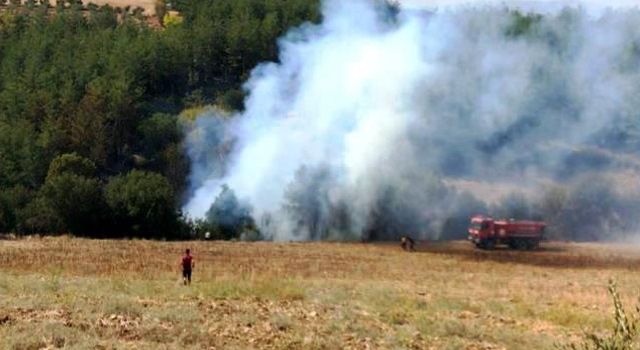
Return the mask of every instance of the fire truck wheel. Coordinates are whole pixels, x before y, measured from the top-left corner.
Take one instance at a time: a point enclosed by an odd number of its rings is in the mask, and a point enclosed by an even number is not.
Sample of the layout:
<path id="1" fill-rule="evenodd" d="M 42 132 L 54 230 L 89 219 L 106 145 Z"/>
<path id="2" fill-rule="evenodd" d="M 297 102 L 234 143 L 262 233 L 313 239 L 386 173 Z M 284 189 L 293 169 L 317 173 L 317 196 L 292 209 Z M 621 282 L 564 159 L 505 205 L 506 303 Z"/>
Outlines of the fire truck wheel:
<path id="1" fill-rule="evenodd" d="M 491 239 L 486 239 L 483 243 L 483 248 L 487 250 L 493 250 L 495 247 L 495 240 Z"/>
<path id="2" fill-rule="evenodd" d="M 535 250 L 539 245 L 539 241 L 535 239 L 530 239 L 528 242 L 528 249 L 533 250 Z"/>
<path id="3" fill-rule="evenodd" d="M 528 249 L 528 244 L 527 240 L 523 239 L 518 239 L 515 241 L 516 247 L 519 250 L 524 250 Z"/>

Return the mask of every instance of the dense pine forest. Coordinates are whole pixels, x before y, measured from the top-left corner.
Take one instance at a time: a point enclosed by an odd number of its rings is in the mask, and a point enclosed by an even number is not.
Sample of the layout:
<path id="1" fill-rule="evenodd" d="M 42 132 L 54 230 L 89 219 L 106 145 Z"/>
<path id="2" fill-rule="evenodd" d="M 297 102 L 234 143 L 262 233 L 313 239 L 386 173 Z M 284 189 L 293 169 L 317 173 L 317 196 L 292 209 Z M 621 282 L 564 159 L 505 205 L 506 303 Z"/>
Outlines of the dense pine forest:
<path id="1" fill-rule="evenodd" d="M 180 13 L 180 18 L 168 18 L 161 28 L 151 26 L 139 10 L 81 5 L 80 1 L 68 1 L 52 8 L 30 0 L 23 7 L 9 2 L 0 14 L 0 232 L 31 233 L 67 233 L 97 237 L 131 236 L 161 238 L 178 238 L 193 234 L 194 224 L 185 220 L 179 210 L 190 165 L 182 147 L 183 131 L 201 106 L 213 105 L 230 110 L 242 109 L 243 94 L 242 85 L 252 68 L 262 61 L 277 59 L 277 38 L 292 26 L 319 19 L 319 2 L 306 0 L 199 0 L 174 2 L 169 5 Z"/>

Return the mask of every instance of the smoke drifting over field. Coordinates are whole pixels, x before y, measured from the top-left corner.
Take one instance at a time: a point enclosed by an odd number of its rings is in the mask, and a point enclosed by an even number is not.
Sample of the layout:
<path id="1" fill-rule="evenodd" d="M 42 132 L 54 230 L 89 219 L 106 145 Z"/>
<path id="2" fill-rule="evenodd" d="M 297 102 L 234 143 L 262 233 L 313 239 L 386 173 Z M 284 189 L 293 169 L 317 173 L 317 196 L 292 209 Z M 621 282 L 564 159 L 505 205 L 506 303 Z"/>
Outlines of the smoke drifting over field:
<path id="1" fill-rule="evenodd" d="M 622 209 L 636 206 L 631 198 L 619 195 L 614 185 L 600 179 L 623 170 L 636 174 L 640 161 L 632 155 L 640 149 L 640 11 L 630 9 L 605 11 L 596 16 L 579 8 L 523 17 L 503 7 L 460 8 L 433 12 L 410 10 L 395 14 L 372 2 L 329 0 L 323 4 L 324 21 L 318 25 L 306 25 L 292 30 L 280 41 L 280 62 L 258 65 L 247 84 L 246 110 L 230 119 L 212 112 L 200 117 L 188 136 L 188 147 L 193 166 L 191 179 L 192 195 L 184 209 L 192 217 L 204 217 L 225 184 L 247 205 L 266 239 L 391 238 L 407 232 L 422 238 L 463 230 L 459 223 L 470 214 L 485 211 L 514 215 L 514 211 L 496 207 L 446 183 L 477 180 L 514 184 L 532 192 L 521 199 L 517 193 L 504 200 L 522 216 L 543 216 L 550 221 L 562 212 L 564 226 L 595 215 L 593 227 L 630 231 L 636 228 L 635 216 Z M 603 195 L 613 201 L 602 206 Z"/>

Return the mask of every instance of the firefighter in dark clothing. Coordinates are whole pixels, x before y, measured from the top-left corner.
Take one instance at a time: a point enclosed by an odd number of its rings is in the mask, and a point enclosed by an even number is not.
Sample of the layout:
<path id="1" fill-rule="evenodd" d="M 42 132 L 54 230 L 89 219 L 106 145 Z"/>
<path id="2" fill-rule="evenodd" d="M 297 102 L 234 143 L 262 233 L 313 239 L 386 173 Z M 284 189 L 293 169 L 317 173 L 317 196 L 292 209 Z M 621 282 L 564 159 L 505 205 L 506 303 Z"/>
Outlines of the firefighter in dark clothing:
<path id="1" fill-rule="evenodd" d="M 407 236 L 402 236 L 401 239 L 401 246 L 403 250 L 408 251 L 415 251 L 414 244 L 415 246 L 415 242 L 411 237 Z"/>
<path id="2" fill-rule="evenodd" d="M 192 271 L 195 266 L 195 263 L 193 257 L 190 253 L 190 249 L 186 249 L 185 254 L 182 258 L 181 263 L 183 279 L 183 284 L 186 285 L 190 285 L 191 281 Z"/>

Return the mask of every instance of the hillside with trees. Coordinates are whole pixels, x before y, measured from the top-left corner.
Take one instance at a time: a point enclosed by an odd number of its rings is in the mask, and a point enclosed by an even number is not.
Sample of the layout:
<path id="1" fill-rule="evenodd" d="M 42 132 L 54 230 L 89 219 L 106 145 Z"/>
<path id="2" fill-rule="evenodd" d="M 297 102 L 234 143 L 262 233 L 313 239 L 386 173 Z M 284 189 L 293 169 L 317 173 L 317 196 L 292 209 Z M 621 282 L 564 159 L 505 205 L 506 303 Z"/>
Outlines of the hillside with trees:
<path id="1" fill-rule="evenodd" d="M 162 26 L 152 25 L 141 9 L 87 5 L 78 0 L 50 3 L 46 1 L 3 1 L 0 13 L 0 233 L 33 234 L 71 234 L 92 237 L 136 237 L 178 239 L 211 232 L 212 238 L 260 237 L 255 219 L 251 217 L 251 208 L 235 197 L 234 189 L 224 186 L 201 222 L 192 222 L 179 211 L 187 193 L 190 168 L 184 135 L 207 105 L 226 112 L 243 110 L 244 93 L 242 86 L 258 63 L 278 60 L 278 39 L 290 29 L 306 22 L 318 23 L 320 19 L 320 0 L 158 0 L 156 12 L 177 11 L 180 17 L 162 16 Z M 585 169 L 626 169 L 638 163 L 623 155 L 637 151 L 638 135 L 635 121 L 610 127 L 594 146 L 572 151 L 562 172 L 556 176 L 568 178 L 584 173 L 584 179 L 547 188 L 537 201 L 515 192 L 497 202 L 483 201 L 471 194 L 443 184 L 440 177 L 417 174 L 424 186 L 418 192 L 413 188 L 384 192 L 371 211 L 370 231 L 351 233 L 345 202 L 330 210 L 331 223 L 321 222 L 320 192 L 306 191 L 327 176 L 320 170 L 301 171 L 286 192 L 284 208 L 300 230 L 311 232 L 311 239 L 329 239 L 334 231 L 343 239 L 361 234 L 366 239 L 387 239 L 401 232 L 417 231 L 412 217 L 421 214 L 413 210 L 433 201 L 446 210 L 437 237 L 447 239 L 464 238 L 469 215 L 483 212 L 506 217 L 547 219 L 552 237 L 580 240 L 612 239 L 636 229 L 635 217 L 640 201 L 632 195 L 623 196 L 604 177 L 595 177 Z M 551 46 L 563 58 L 566 44 L 556 30 L 541 26 L 543 16 L 504 10 L 511 24 L 503 30 L 505 39 Z M 511 139 L 505 133 L 477 146 L 489 155 Z M 558 23 L 573 24 L 575 12 L 565 11 L 556 19 Z M 420 206 L 407 205 L 409 193 L 421 193 Z M 638 57 L 637 44 L 628 45 L 626 57 Z M 635 69 L 631 58 L 620 63 L 620 69 Z M 227 143 L 221 143 L 218 156 L 224 162 Z M 540 95 L 556 102 L 552 93 Z"/>
<path id="2" fill-rule="evenodd" d="M 33 233 L 69 233 L 87 236 L 126 236 L 174 238 L 189 234 L 193 228 L 180 217 L 179 209 L 190 164 L 182 149 L 182 126 L 190 121 L 178 118 L 183 109 L 213 104 L 225 109 L 242 109 L 241 85 L 257 62 L 277 59 L 277 39 L 289 28 L 306 21 L 319 21 L 318 1 L 199 0 L 195 1 L 175 1 L 171 5 L 182 13 L 183 22 L 166 23 L 163 29 L 150 28 L 139 10 L 92 6 L 85 8 L 77 1 L 69 1 L 56 7 L 41 6 L 35 1 L 22 6 L 8 6 L 0 15 L 0 232 Z"/>

